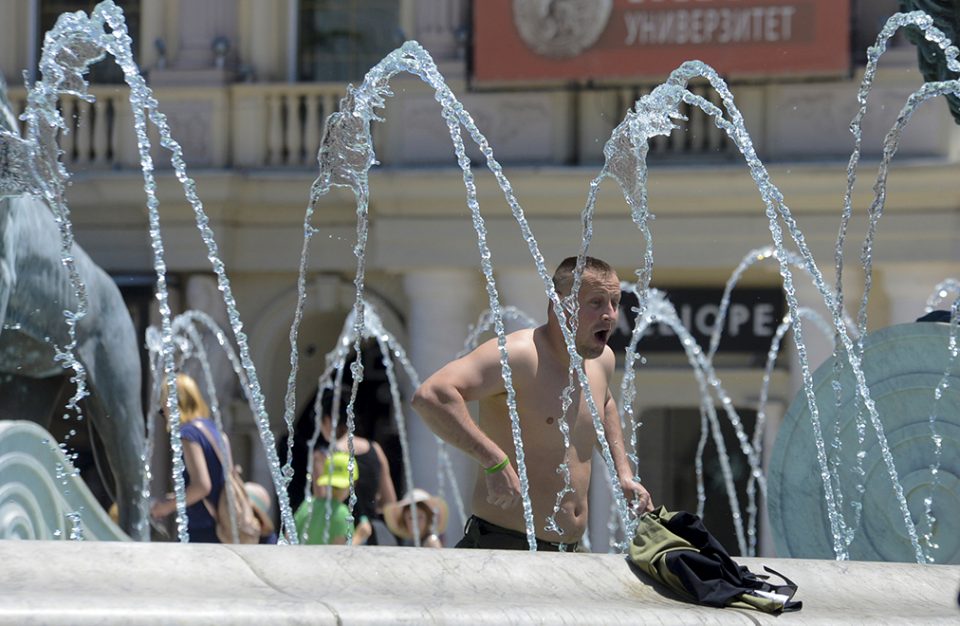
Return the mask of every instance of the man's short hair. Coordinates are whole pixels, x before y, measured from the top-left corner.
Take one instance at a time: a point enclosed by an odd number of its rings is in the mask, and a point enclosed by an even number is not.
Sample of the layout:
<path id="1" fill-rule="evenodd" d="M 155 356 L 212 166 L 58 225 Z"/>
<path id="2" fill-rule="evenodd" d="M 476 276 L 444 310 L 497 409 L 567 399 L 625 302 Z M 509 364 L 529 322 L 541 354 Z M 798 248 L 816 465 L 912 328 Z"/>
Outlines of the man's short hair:
<path id="1" fill-rule="evenodd" d="M 553 278 L 553 284 L 558 293 L 563 296 L 568 295 L 573 283 L 573 275 L 576 265 L 578 256 L 571 256 L 563 260 L 556 269 Z M 590 256 L 585 257 L 584 273 L 591 272 L 604 276 L 615 273 L 614 269 L 610 265 L 604 261 Z"/>

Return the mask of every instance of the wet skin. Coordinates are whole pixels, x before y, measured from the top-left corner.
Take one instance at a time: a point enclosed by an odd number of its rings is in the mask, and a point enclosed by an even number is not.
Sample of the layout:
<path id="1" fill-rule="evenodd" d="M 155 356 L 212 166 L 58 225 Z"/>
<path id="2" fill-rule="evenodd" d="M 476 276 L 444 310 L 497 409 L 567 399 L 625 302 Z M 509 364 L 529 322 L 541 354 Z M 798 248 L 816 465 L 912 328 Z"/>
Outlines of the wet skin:
<path id="1" fill-rule="evenodd" d="M 561 416 L 561 394 L 568 382 L 568 356 L 561 328 L 551 311 L 546 325 L 507 335 L 507 349 L 512 373 L 537 537 L 547 541 L 575 542 L 581 538 L 587 522 L 587 500 L 593 450 L 599 445 L 589 407 L 577 384 L 567 416 Z M 472 500 L 473 513 L 489 522 L 523 532 L 525 528 L 514 444 L 496 340 L 490 340 L 470 354 L 445 366 L 425 382 L 413 400 L 416 408 L 438 435 L 471 455 L 483 467 L 495 466 L 506 454 L 511 464 L 494 475 L 479 471 Z M 615 365 L 613 351 L 605 345 L 616 326 L 620 296 L 619 280 L 615 274 L 600 275 L 587 271 L 580 286 L 578 327 L 574 345 L 582 357 L 593 399 L 599 411 L 621 483 L 629 500 L 636 496 L 642 509 L 650 508 L 649 494 L 633 481 L 624 450 L 617 410 L 608 389 Z M 564 478 L 556 469 L 566 461 L 573 491 L 565 495 L 555 519 L 563 534 L 545 531 L 546 519 L 552 514 L 558 492 L 564 488 Z M 558 421 L 563 417 L 569 426 L 570 448 L 565 451 Z M 479 400 L 479 428 L 470 417 L 465 402 Z"/>

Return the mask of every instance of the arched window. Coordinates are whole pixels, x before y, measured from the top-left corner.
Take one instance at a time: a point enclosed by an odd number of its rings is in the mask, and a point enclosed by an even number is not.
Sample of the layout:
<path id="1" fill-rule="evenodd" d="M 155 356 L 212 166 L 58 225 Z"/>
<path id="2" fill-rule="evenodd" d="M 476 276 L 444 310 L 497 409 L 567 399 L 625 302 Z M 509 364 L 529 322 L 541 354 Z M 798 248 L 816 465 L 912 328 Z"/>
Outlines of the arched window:
<path id="1" fill-rule="evenodd" d="M 399 21 L 399 1 L 392 0 L 299 0 L 297 79 L 303 81 L 355 81 L 361 79 L 368 70 L 403 41 Z"/>
<path id="2" fill-rule="evenodd" d="M 68 12 L 83 11 L 89 14 L 99 2 L 99 0 L 40 0 L 39 7 L 38 23 L 39 31 L 37 39 L 38 45 L 36 58 L 39 60 L 45 33 L 52 29 L 60 15 Z M 88 80 L 92 83 L 100 84 L 109 83 L 124 83 L 122 72 L 111 57 L 91 66 Z M 136 43 L 139 33 L 141 6 L 141 0 L 113 0 L 123 10 L 128 33 Z M 133 49 L 134 59 L 137 59 L 137 47 L 135 43 Z"/>

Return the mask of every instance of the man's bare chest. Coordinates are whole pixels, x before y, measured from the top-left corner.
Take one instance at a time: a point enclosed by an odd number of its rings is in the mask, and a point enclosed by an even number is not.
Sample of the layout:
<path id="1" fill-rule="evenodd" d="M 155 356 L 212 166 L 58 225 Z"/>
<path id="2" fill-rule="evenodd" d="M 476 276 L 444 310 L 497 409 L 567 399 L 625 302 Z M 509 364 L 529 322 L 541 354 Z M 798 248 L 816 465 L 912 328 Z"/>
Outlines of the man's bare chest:
<path id="1" fill-rule="evenodd" d="M 572 442 L 581 441 L 591 444 L 595 437 L 595 430 L 591 412 L 586 396 L 576 381 L 568 390 L 567 379 L 558 382 L 557 377 L 532 377 L 528 380 L 519 380 L 516 389 L 516 403 L 521 425 L 525 433 L 550 438 L 562 436 L 561 427 L 567 430 Z M 591 395 L 597 409 L 602 417 L 606 387 L 602 380 L 591 380 Z M 563 401 L 566 392 L 567 402 Z"/>

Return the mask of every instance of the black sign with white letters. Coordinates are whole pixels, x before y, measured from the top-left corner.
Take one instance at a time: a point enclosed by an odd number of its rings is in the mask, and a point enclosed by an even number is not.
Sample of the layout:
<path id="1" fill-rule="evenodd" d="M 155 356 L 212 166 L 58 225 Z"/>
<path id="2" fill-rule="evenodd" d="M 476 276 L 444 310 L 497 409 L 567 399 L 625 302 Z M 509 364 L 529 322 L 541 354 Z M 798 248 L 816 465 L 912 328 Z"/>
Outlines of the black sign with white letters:
<path id="1" fill-rule="evenodd" d="M 732 291 L 718 352 L 755 353 L 766 354 L 786 310 L 782 289 L 776 288 L 736 288 Z M 674 307 L 680 320 L 704 351 L 708 351 L 711 335 L 717 321 L 723 290 L 710 288 L 686 288 L 662 289 Z M 624 353 L 632 334 L 638 301 L 635 294 L 624 291 L 622 295 L 618 325 L 608 343 L 616 353 Z M 647 329 L 638 346 L 639 353 L 682 351 L 682 347 L 673 329 L 662 323 L 656 323 Z"/>

